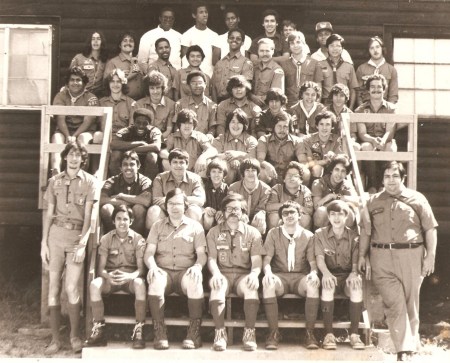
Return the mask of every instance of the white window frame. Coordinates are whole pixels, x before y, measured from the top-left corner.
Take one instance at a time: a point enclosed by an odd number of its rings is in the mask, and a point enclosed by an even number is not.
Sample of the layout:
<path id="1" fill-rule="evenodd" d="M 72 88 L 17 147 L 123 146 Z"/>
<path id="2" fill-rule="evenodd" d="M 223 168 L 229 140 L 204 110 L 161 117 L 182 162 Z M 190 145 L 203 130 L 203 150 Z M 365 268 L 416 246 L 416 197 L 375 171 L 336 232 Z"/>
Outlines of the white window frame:
<path id="1" fill-rule="evenodd" d="M 9 60 L 10 48 L 10 35 L 11 29 L 26 29 L 47 30 L 48 32 L 49 49 L 48 56 L 48 68 L 49 72 L 48 77 L 48 85 L 47 104 L 49 104 L 51 99 L 52 73 L 53 35 L 53 26 L 49 24 L 12 24 L 0 23 L 0 29 L 4 29 L 4 46 L 5 52 L 2 56 L 4 61 L 2 78 L 3 86 L 2 93 L 0 96 L 0 109 L 34 110 L 41 109 L 41 105 L 7 105 L 8 95 L 8 88 L 10 64 Z"/>

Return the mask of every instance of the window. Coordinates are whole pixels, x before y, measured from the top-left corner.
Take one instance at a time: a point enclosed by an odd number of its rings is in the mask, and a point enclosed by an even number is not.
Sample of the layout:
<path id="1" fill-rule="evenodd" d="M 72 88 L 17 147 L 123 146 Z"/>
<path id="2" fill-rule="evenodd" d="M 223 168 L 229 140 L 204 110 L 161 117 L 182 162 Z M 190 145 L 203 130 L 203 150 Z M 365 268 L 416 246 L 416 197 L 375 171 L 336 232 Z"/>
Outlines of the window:
<path id="1" fill-rule="evenodd" d="M 48 104 L 50 99 L 52 66 L 52 25 L 45 25 L 0 24 L 0 107 L 13 107 L 28 108 L 39 107 L 44 104 Z"/>
<path id="2" fill-rule="evenodd" d="M 422 115 L 437 116 L 446 116 L 450 115 L 450 109 L 447 102 L 450 98 L 450 54 L 445 50 L 450 49 L 450 39 L 416 38 L 393 38 L 393 57 L 398 74 L 399 84 L 399 94 L 398 113 L 413 113 Z"/>

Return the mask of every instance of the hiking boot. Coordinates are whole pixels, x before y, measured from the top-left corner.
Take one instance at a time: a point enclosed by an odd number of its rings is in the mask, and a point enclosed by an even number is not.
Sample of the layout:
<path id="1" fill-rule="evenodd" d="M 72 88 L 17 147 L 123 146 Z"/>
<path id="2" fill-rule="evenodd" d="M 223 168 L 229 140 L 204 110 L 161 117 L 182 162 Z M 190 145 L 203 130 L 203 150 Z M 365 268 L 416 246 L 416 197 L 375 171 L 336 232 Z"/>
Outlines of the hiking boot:
<path id="1" fill-rule="evenodd" d="M 73 353 L 79 353 L 82 351 L 83 345 L 83 344 L 80 338 L 78 337 L 71 337 L 70 340 L 71 345 Z"/>
<path id="2" fill-rule="evenodd" d="M 365 349 L 365 344 L 361 341 L 360 336 L 361 335 L 355 334 L 351 334 L 350 337 L 350 344 L 353 349 L 357 350 L 361 350 Z"/>
<path id="3" fill-rule="evenodd" d="M 248 351 L 252 351 L 256 350 L 257 347 L 255 335 L 255 328 L 244 328 L 244 332 L 242 340 L 244 346 L 244 350 Z"/>
<path id="4" fill-rule="evenodd" d="M 333 333 L 327 333 L 322 343 L 323 349 L 330 350 L 335 350 L 337 347 L 336 343 L 336 339 Z"/>
<path id="5" fill-rule="evenodd" d="M 169 348 L 168 340 L 167 335 L 167 329 L 164 320 L 160 321 L 153 320 L 154 332 L 154 349 L 160 350 L 164 350 Z"/>
<path id="6" fill-rule="evenodd" d="M 227 335 L 226 330 L 225 328 L 221 328 L 219 329 L 215 329 L 215 334 L 213 348 L 216 351 L 222 351 L 226 350 L 227 346 Z"/>
<path id="7" fill-rule="evenodd" d="M 53 340 L 53 338 L 49 345 L 45 348 L 44 353 L 46 355 L 52 355 L 58 352 L 61 348 L 61 344 L 59 340 Z"/>
<path id="8" fill-rule="evenodd" d="M 281 339 L 281 335 L 278 329 L 275 329 L 270 331 L 265 343 L 265 349 L 270 350 L 277 350 L 278 348 L 279 342 Z"/>
<path id="9" fill-rule="evenodd" d="M 201 323 L 201 319 L 191 319 L 190 322 L 188 329 L 186 338 L 183 340 L 182 344 L 182 348 L 185 349 L 196 349 L 202 346 L 202 342 L 200 332 Z"/>
<path id="10" fill-rule="evenodd" d="M 311 349 L 309 350 L 317 349 L 319 348 L 319 344 L 314 334 L 314 331 L 312 330 L 306 330 L 305 345 L 306 349 Z"/>
<path id="11" fill-rule="evenodd" d="M 105 335 L 105 323 L 103 319 L 102 321 L 98 322 L 94 322 L 91 333 L 90 337 L 84 342 L 84 347 L 94 347 L 105 346 L 107 345 L 107 341 Z"/>
<path id="12" fill-rule="evenodd" d="M 134 349 L 144 349 L 145 347 L 145 342 L 143 336 L 143 332 L 144 322 L 137 322 L 134 328 L 131 339 L 133 340 L 132 347 Z"/>

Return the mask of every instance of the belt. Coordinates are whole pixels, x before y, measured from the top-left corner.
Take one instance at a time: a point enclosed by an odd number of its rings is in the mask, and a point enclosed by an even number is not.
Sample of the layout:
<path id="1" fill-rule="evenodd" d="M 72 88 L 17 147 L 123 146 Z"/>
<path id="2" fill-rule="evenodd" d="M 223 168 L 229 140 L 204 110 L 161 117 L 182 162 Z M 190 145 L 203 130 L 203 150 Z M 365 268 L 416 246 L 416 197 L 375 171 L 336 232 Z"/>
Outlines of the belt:
<path id="1" fill-rule="evenodd" d="M 419 243 L 372 243 L 371 246 L 375 248 L 386 249 L 411 249 L 416 248 L 424 244 L 421 242 Z"/>
<path id="2" fill-rule="evenodd" d="M 83 224 L 78 223 L 64 222 L 58 220 L 54 220 L 54 224 L 59 227 L 61 227 L 70 230 L 81 230 L 83 225 Z"/>

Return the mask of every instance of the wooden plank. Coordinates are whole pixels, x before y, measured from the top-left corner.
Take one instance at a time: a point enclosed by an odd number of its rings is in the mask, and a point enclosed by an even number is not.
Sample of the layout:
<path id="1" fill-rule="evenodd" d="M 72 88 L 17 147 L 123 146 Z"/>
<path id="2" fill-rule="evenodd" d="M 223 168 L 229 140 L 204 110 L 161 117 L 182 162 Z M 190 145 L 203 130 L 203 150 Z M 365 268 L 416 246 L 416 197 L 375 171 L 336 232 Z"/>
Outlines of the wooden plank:
<path id="1" fill-rule="evenodd" d="M 382 123 L 391 124 L 395 123 L 414 124 L 414 115 L 396 114 L 384 114 L 362 113 L 353 113 L 349 114 L 348 113 L 350 122 L 355 123 L 355 122 L 370 123 Z"/>
<path id="2" fill-rule="evenodd" d="M 105 107 L 100 107 L 78 106 L 45 106 L 45 113 L 48 117 L 48 115 L 70 115 L 95 116 L 103 116 L 105 112 Z"/>
<path id="3" fill-rule="evenodd" d="M 0 197 L 0 211 L 11 212 L 17 211 L 22 212 L 27 212 L 32 211 L 36 209 L 36 202 L 35 198 L 31 198 L 15 197 L 17 198 L 9 197 L 10 198 L 4 197 Z"/>
<path id="4" fill-rule="evenodd" d="M 0 211 L 0 225 L 17 225 L 21 226 L 25 224 L 28 225 L 41 225 L 42 221 L 41 218 L 41 214 L 39 211 L 33 212 L 20 212 Z"/>
<path id="5" fill-rule="evenodd" d="M 34 188 L 38 177 L 38 173 L 17 172 L 17 170 L 12 170 L 14 171 L 9 170 L 12 172 L 1 172 L 0 175 L 0 182 L 5 182 L 24 183 L 31 184 Z"/>
<path id="6" fill-rule="evenodd" d="M 413 153 L 409 152 L 399 152 L 377 151 L 356 151 L 355 153 L 358 160 L 370 160 L 389 161 L 393 160 L 402 161 L 413 161 L 414 157 Z"/>

